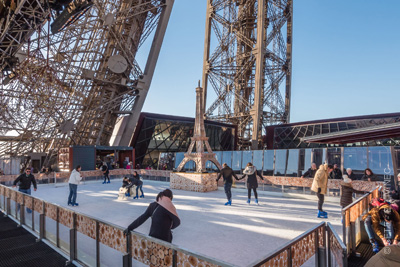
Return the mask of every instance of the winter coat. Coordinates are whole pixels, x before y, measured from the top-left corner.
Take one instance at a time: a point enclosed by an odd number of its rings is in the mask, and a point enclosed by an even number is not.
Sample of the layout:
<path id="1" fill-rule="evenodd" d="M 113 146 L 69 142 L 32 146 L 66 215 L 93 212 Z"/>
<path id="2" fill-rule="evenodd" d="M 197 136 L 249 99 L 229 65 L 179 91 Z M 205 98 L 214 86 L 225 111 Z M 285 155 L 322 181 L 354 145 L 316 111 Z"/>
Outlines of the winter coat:
<path id="1" fill-rule="evenodd" d="M 101 170 L 103 173 L 103 175 L 108 175 L 109 173 L 109 169 L 107 165 L 103 165 L 101 169 Z"/>
<path id="2" fill-rule="evenodd" d="M 310 168 L 301 176 L 305 177 L 314 178 L 317 171 L 317 169 L 313 170 L 314 169 Z"/>
<path id="3" fill-rule="evenodd" d="M 364 267 L 375 267 L 400 266 L 400 246 L 395 245 L 391 245 L 393 246 L 386 247 L 378 252 L 377 254 L 371 257 Z M 390 249 L 390 253 L 388 253 L 388 249 Z"/>
<path id="4" fill-rule="evenodd" d="M 156 238 L 163 240 L 167 242 L 172 242 L 172 233 L 171 229 L 174 229 L 180 225 L 180 220 L 175 210 L 168 209 L 168 207 L 163 206 L 162 203 L 152 202 L 148 207 L 144 213 L 128 226 L 128 231 L 135 229 L 144 223 L 147 219 L 151 217 L 152 219 L 149 235 Z"/>
<path id="5" fill-rule="evenodd" d="M 133 177 L 128 180 L 132 181 L 130 182 L 136 186 L 139 186 L 143 184 L 143 182 L 141 180 L 139 175 L 135 176 L 134 174 Z"/>
<path id="6" fill-rule="evenodd" d="M 327 167 L 329 165 L 325 164 L 323 165 L 321 164 L 319 168 L 314 177 L 312 185 L 311 190 L 315 192 L 318 192 L 318 188 L 321 188 L 321 194 L 325 195 L 327 191 L 328 174 Z"/>
<path id="7" fill-rule="evenodd" d="M 400 216 L 396 211 L 391 208 L 389 204 L 385 203 L 378 208 L 377 207 L 373 208 L 361 218 L 364 220 L 369 216 L 371 216 L 372 225 L 376 235 L 380 237 L 382 240 L 384 237 L 384 235 L 381 230 L 379 226 L 380 226 L 381 218 L 378 211 L 386 209 L 390 209 L 393 211 L 394 217 L 393 226 L 395 230 L 395 235 L 394 239 L 400 240 Z"/>
<path id="8" fill-rule="evenodd" d="M 353 188 L 351 183 L 345 183 L 343 180 L 341 183 L 342 193 L 340 201 L 340 204 L 343 208 L 347 206 L 353 202 L 353 193 L 363 194 L 364 193 L 363 191 L 359 191 Z"/>
<path id="9" fill-rule="evenodd" d="M 348 177 L 349 178 L 354 181 L 354 180 L 358 180 L 356 178 L 356 176 L 353 171 L 352 171 L 350 175 L 346 172 L 345 173 Z"/>
<path id="10" fill-rule="evenodd" d="M 329 174 L 329 179 L 342 179 L 342 173 L 340 169 L 338 168 L 336 169 L 335 169 L 331 172 Z"/>
<path id="11" fill-rule="evenodd" d="M 379 181 L 378 177 L 374 174 L 370 175 L 368 175 L 364 174 L 361 179 L 363 181 L 368 181 L 370 178 L 370 181 Z"/>
<path id="12" fill-rule="evenodd" d="M 248 166 L 244 169 L 243 174 L 244 174 L 242 178 L 240 179 L 244 179 L 247 175 L 247 188 L 249 189 L 254 188 L 258 188 L 258 184 L 257 177 L 258 176 L 263 180 L 264 180 L 263 178 L 258 171 L 257 171 L 255 166 Z"/>
<path id="13" fill-rule="evenodd" d="M 231 168 L 227 166 L 227 167 L 222 168 L 217 178 L 217 183 L 221 176 L 223 177 L 224 184 L 227 183 L 233 183 L 232 175 L 233 176 L 234 176 L 236 180 L 240 180 L 238 178 Z"/>
<path id="14" fill-rule="evenodd" d="M 82 179 L 80 172 L 78 172 L 75 168 L 71 173 L 68 183 L 73 184 L 74 184 L 78 185 Z"/>
<path id="15" fill-rule="evenodd" d="M 33 174 L 26 175 L 26 173 L 24 173 L 22 174 L 16 178 L 16 179 L 13 183 L 13 185 L 17 185 L 15 184 L 19 183 L 19 189 L 30 189 L 31 187 L 31 182 L 36 190 L 37 188 L 37 186 L 35 178 Z"/>

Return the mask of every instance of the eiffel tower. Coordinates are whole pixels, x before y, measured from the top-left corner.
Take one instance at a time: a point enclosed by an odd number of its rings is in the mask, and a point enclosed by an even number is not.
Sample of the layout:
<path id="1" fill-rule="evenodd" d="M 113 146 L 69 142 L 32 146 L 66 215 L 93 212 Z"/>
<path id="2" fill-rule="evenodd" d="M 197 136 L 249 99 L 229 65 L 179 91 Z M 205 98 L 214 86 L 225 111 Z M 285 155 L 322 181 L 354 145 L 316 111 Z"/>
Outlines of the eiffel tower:
<path id="1" fill-rule="evenodd" d="M 182 170 L 186 163 L 190 161 L 194 161 L 196 165 L 196 172 L 199 173 L 206 172 L 206 162 L 209 161 L 213 162 L 219 169 L 223 169 L 220 164 L 215 157 L 215 153 L 213 153 L 208 141 L 208 137 L 206 137 L 205 129 L 204 125 L 203 94 L 203 89 L 204 88 L 200 87 L 200 81 L 196 91 L 196 113 L 194 131 L 194 135 L 191 139 L 191 143 L 188 149 L 188 152 L 184 154 L 185 157 L 179 165 L 177 169 L 178 172 Z M 196 144 L 196 152 L 193 152 L 193 149 Z M 204 145 L 206 146 L 207 152 L 204 151 Z"/>

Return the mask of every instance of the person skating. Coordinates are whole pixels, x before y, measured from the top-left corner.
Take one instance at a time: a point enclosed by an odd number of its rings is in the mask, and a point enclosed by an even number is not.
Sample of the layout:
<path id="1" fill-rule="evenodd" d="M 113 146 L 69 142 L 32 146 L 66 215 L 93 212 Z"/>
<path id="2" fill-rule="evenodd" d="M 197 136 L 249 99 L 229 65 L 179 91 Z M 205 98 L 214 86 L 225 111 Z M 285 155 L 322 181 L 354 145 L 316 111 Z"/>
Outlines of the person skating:
<path id="1" fill-rule="evenodd" d="M 174 229 L 180 225 L 180 220 L 177 213 L 176 209 L 172 202 L 173 194 L 171 190 L 167 189 L 158 194 L 156 198 L 156 202 L 151 203 L 148 207 L 145 212 L 129 225 L 127 229 L 124 230 L 124 235 L 127 235 L 130 231 L 135 229 L 144 223 L 147 219 L 151 217 L 152 221 L 150 229 L 149 236 L 163 240 L 167 242 L 171 242 L 173 237 L 172 236 L 172 229 Z"/>
<path id="2" fill-rule="evenodd" d="M 324 202 L 324 195 L 326 194 L 327 190 L 328 177 L 329 173 L 333 171 L 333 166 L 331 165 L 325 164 L 321 164 L 319 168 L 314 177 L 312 185 L 311 190 L 317 193 L 318 201 L 318 218 L 328 218 L 328 213 L 324 211 L 323 211 L 322 207 Z"/>
<path id="3" fill-rule="evenodd" d="M 128 190 L 126 191 L 125 196 L 129 197 L 131 196 L 130 193 L 131 189 L 134 185 L 130 180 L 128 177 L 124 177 L 123 180 L 123 182 L 122 187 Z"/>
<path id="4" fill-rule="evenodd" d="M 228 200 L 229 201 L 224 204 L 226 205 L 231 205 L 232 203 L 232 196 L 231 189 L 233 181 L 232 176 L 235 177 L 236 180 L 240 180 L 238 178 L 231 168 L 225 163 L 223 163 L 223 167 L 220 172 L 216 180 L 218 182 L 221 176 L 223 177 L 225 194 L 226 194 Z"/>
<path id="5" fill-rule="evenodd" d="M 141 192 L 141 194 L 140 198 L 144 198 L 144 194 L 142 189 L 143 183 L 140 178 L 139 173 L 138 175 L 137 171 L 134 171 L 133 176 L 134 177 L 129 180 L 133 183 L 132 184 L 136 186 L 136 196 L 132 198 L 134 199 L 138 199 L 139 198 L 138 193 L 139 188 Z"/>
<path id="6" fill-rule="evenodd" d="M 28 168 L 25 169 L 25 173 L 23 174 L 22 174 L 15 179 L 13 183 L 13 187 L 15 188 L 18 182 L 19 187 L 18 191 L 26 194 L 31 195 L 31 185 L 32 183 L 34 187 L 34 191 L 38 190 L 37 189 L 37 184 L 34 176 L 32 173 L 32 169 L 28 167 Z M 31 213 L 31 209 L 27 209 L 27 213 Z M 19 203 L 18 205 L 18 210 L 19 208 Z"/>
<path id="7" fill-rule="evenodd" d="M 261 174 L 257 171 L 255 166 L 253 166 L 253 164 L 249 162 L 243 172 L 243 177 L 240 179 L 245 179 L 243 178 L 247 177 L 247 181 L 248 197 L 247 203 L 250 204 L 251 200 L 251 190 L 253 190 L 255 198 L 255 202 L 257 205 L 259 204 L 257 191 L 258 185 L 257 176 L 261 178 L 260 179 L 264 180 Z"/>
<path id="8" fill-rule="evenodd" d="M 80 174 L 81 168 L 81 167 L 79 164 L 71 173 L 68 183 L 69 183 L 69 189 L 70 191 L 68 199 L 68 205 L 75 206 L 80 206 L 78 205 L 80 204 L 76 203 L 77 193 L 77 187 L 80 182 L 82 179 L 81 172 Z"/>
<path id="9" fill-rule="evenodd" d="M 107 162 L 103 162 L 102 168 L 101 169 L 103 173 L 104 179 L 103 183 L 102 184 L 110 183 L 109 172 L 109 168 L 107 164 L 105 163 Z"/>

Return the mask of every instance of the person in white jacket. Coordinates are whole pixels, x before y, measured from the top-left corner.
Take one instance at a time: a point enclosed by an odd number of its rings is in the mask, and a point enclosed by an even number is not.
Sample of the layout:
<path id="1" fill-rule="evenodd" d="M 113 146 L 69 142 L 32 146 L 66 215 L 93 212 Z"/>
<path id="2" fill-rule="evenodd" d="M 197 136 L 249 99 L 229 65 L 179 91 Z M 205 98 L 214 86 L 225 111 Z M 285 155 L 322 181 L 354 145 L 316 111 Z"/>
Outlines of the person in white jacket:
<path id="1" fill-rule="evenodd" d="M 76 203 L 77 193 L 77 187 L 80 182 L 82 179 L 82 177 L 80 173 L 81 169 L 81 167 L 79 164 L 71 173 L 69 180 L 69 187 L 70 191 L 68 199 L 68 205 L 74 206 L 78 206 L 80 204 Z"/>

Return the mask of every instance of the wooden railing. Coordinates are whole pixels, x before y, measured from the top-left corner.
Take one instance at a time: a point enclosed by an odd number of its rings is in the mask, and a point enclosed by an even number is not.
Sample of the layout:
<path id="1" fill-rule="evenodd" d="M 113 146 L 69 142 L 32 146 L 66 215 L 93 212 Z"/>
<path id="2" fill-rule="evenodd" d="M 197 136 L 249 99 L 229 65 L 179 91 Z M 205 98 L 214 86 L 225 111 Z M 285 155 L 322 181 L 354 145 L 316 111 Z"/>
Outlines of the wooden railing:
<path id="1" fill-rule="evenodd" d="M 361 219 L 362 215 L 369 211 L 369 204 L 373 198 L 379 198 L 382 187 L 378 185 L 376 188 L 367 193 L 357 200 L 342 209 L 343 238 L 344 244 L 346 244 L 348 255 L 355 252 L 357 247 L 361 241 Z"/>
<path id="2" fill-rule="evenodd" d="M 45 241 L 68 256 L 70 262 L 76 261 L 82 265 L 91 266 L 115 266 L 132 266 L 132 261 L 137 261 L 150 266 L 233 266 L 230 264 L 198 254 L 157 239 L 135 232 L 130 232 L 128 236 L 123 235 L 123 228 L 113 224 L 69 209 L 20 192 L 0 184 L 0 209 L 6 214 L 34 233 L 39 239 Z"/>

